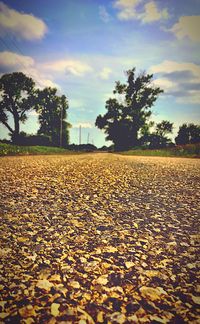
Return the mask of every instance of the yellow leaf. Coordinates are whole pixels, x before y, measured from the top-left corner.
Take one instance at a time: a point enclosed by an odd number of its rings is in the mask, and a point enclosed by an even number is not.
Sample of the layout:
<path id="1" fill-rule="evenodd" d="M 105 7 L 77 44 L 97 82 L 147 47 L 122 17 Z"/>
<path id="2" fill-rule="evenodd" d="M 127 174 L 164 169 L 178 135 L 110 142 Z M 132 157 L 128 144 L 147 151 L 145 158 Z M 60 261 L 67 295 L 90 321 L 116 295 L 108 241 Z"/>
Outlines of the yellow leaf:
<path id="1" fill-rule="evenodd" d="M 136 264 L 132 263 L 134 262 L 128 261 L 124 263 L 126 264 L 125 265 L 127 269 L 128 269 L 134 266 Z"/>
<path id="2" fill-rule="evenodd" d="M 83 224 L 82 223 L 77 221 L 76 219 L 72 219 L 71 221 L 74 226 L 79 227 L 83 227 Z"/>
<path id="3" fill-rule="evenodd" d="M 196 268 L 196 264 L 194 263 L 189 263 L 185 265 L 187 266 L 186 267 L 190 269 Z"/>
<path id="4" fill-rule="evenodd" d="M 104 322 L 103 315 L 104 314 L 101 310 L 97 315 L 97 322 L 102 323 Z"/>
<path id="5" fill-rule="evenodd" d="M 192 299 L 194 303 L 200 305 L 200 297 L 192 295 Z"/>
<path id="6" fill-rule="evenodd" d="M 118 251 L 117 248 L 110 246 L 106 247 L 105 250 L 107 252 L 112 252 L 110 253 L 114 252 L 117 252 Z"/>
<path id="7" fill-rule="evenodd" d="M 7 317 L 8 315 L 9 317 L 9 313 L 3 312 L 0 313 L 0 318 L 3 319 Z"/>
<path id="8" fill-rule="evenodd" d="M 95 324 L 95 322 L 94 322 L 92 317 L 85 311 L 78 306 L 77 309 L 78 312 L 82 313 L 84 318 L 81 319 L 86 321 L 87 324 L 87 322 L 91 324 Z"/>
<path id="9" fill-rule="evenodd" d="M 19 237 L 17 238 L 18 242 L 25 242 L 29 240 L 29 238 L 25 237 Z"/>
<path id="10" fill-rule="evenodd" d="M 101 267 L 107 269 L 111 267 L 112 265 L 110 263 L 104 262 L 102 264 L 101 262 Z"/>
<path id="11" fill-rule="evenodd" d="M 95 284 L 106 285 L 108 282 L 107 276 L 109 275 L 101 275 L 103 276 L 98 277 L 100 278 L 94 279 L 92 283 Z"/>
<path id="12" fill-rule="evenodd" d="M 68 284 L 72 287 L 78 289 L 80 288 L 80 285 L 78 281 L 72 281 Z"/>
<path id="13" fill-rule="evenodd" d="M 160 300 L 162 295 L 167 295 L 167 294 L 163 289 L 162 287 L 153 288 L 151 287 L 144 286 L 139 289 L 143 298 L 145 298 L 149 299 L 153 301 L 158 300 Z"/>
<path id="14" fill-rule="evenodd" d="M 25 319 L 22 321 L 26 324 L 34 324 L 35 322 L 33 318 L 31 317 Z"/>
<path id="15" fill-rule="evenodd" d="M 139 227 L 137 223 L 134 222 L 133 224 L 135 228 L 138 228 Z"/>
<path id="16" fill-rule="evenodd" d="M 159 276 L 160 272 L 156 270 L 145 270 L 144 273 L 147 277 L 151 278 L 157 276 Z"/>
<path id="17" fill-rule="evenodd" d="M 47 291 L 51 291 L 50 290 L 53 286 L 53 284 L 46 279 L 41 279 L 43 280 L 39 280 L 36 285 L 36 287 L 41 288 L 39 289 L 43 289 Z"/>
<path id="18" fill-rule="evenodd" d="M 57 316 L 59 315 L 59 310 L 60 304 L 54 303 L 52 303 L 51 306 L 51 314 L 56 317 Z"/>
<path id="19" fill-rule="evenodd" d="M 51 281 L 59 281 L 60 283 L 61 279 L 60 274 L 56 274 L 52 275 L 49 279 Z"/>
<path id="20" fill-rule="evenodd" d="M 34 309 L 32 305 L 28 305 L 26 306 L 25 306 L 19 309 L 19 314 L 24 318 L 33 317 L 31 316 L 36 316 L 35 310 Z"/>
<path id="21" fill-rule="evenodd" d="M 91 300 L 91 295 L 90 294 L 86 292 L 87 293 L 84 293 L 83 297 L 88 300 Z"/>

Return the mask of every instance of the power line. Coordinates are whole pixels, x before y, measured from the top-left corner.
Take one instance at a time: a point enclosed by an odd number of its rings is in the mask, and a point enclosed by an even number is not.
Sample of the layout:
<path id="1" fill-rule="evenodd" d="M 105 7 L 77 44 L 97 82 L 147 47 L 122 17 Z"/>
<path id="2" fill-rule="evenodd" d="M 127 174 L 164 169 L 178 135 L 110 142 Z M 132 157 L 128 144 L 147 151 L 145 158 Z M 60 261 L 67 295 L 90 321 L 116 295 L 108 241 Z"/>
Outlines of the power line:
<path id="1" fill-rule="evenodd" d="M 18 63 L 18 64 L 22 66 L 26 73 L 34 79 L 36 78 L 30 73 L 30 70 L 29 72 L 27 68 L 17 57 L 16 60 Z M 12 52 L 13 52 L 12 46 L 11 48 L 10 45 L 9 46 L 1 36 L 0 39 L 0 40 L 2 43 L 6 48 L 7 49 Z M 10 40 L 14 45 L 20 53 L 21 55 L 26 56 L 19 48 L 14 42 L 14 41 L 10 39 Z M 40 83 L 41 82 L 37 80 L 38 85 L 42 88 L 44 88 L 44 86 Z"/>
<path id="2" fill-rule="evenodd" d="M 14 40 L 15 39 L 10 38 L 8 34 L 7 33 L 7 38 L 9 38 L 9 39 L 14 45 L 17 50 L 24 56 L 25 56 L 25 55 L 19 47 Z"/>

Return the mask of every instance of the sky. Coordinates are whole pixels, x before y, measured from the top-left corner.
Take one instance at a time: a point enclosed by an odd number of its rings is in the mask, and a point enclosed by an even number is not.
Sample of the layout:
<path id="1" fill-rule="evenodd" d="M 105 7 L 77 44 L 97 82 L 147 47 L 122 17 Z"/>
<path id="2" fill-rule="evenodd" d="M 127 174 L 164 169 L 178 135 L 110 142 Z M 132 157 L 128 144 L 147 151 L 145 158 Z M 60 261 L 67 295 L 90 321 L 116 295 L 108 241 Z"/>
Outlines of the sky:
<path id="1" fill-rule="evenodd" d="M 135 67 L 137 72 L 153 73 L 153 84 L 162 88 L 165 92 L 160 95 L 153 108 L 152 120 L 159 122 L 163 120 L 168 120 L 174 123 L 174 137 L 183 122 L 199 124 L 200 118 L 200 0 L 152 0 L 41 0 L 10 0 L 0 2 L 0 74 L 21 71 L 33 78 L 39 88 L 49 86 L 57 88 L 60 94 L 65 94 L 69 100 L 68 120 L 72 125 L 70 132 L 70 142 L 78 144 L 79 125 L 82 125 L 82 143 L 87 143 L 88 139 L 98 147 L 110 143 L 105 141 L 105 134 L 94 126 L 97 115 L 106 113 L 105 103 L 108 98 L 114 97 L 113 92 L 117 80 L 126 81 L 125 71 Z M 32 110 L 28 115 L 28 120 L 20 129 L 30 134 L 36 133 L 39 127 L 36 113 Z M 6 138 L 8 133 L 6 128 L 0 123 L 0 138 Z"/>

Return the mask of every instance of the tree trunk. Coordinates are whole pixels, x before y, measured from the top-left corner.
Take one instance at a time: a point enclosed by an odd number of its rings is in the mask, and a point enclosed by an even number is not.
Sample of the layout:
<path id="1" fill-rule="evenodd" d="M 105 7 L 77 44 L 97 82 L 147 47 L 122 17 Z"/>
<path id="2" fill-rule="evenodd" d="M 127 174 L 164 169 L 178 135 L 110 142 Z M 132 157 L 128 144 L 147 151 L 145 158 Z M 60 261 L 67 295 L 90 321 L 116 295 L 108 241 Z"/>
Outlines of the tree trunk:
<path id="1" fill-rule="evenodd" d="M 17 144 L 18 143 L 19 133 L 20 128 L 19 127 L 19 117 L 17 113 L 13 113 L 14 119 L 14 131 L 12 136 L 12 140 L 14 144 Z"/>

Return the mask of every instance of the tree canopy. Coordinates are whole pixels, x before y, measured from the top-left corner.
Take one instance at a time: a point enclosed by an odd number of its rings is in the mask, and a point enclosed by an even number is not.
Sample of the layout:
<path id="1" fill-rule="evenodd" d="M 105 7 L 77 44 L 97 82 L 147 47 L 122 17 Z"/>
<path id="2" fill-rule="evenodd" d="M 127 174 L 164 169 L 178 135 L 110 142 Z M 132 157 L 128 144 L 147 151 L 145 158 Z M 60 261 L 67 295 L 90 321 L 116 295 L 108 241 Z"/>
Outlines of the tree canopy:
<path id="1" fill-rule="evenodd" d="M 38 134 L 46 135 L 51 137 L 52 144 L 56 146 L 66 146 L 69 142 L 69 130 L 70 124 L 66 122 L 68 103 L 67 99 L 65 95 L 59 96 L 57 94 L 57 90 L 58 89 L 54 88 L 47 87 L 42 90 L 37 89 L 36 94 L 36 110 L 39 115 L 39 122 L 40 126 L 38 132 Z"/>
<path id="2" fill-rule="evenodd" d="M 153 149 L 154 148 L 162 148 L 167 147 L 167 146 L 172 144 L 171 140 L 167 137 L 167 135 L 172 133 L 173 127 L 173 123 L 172 123 L 168 121 L 164 120 L 161 122 L 156 124 L 155 129 L 156 130 L 147 136 L 148 147 Z"/>
<path id="3" fill-rule="evenodd" d="M 181 126 L 179 128 L 178 134 L 176 138 L 175 139 L 177 145 L 192 144 L 199 143 L 200 141 L 200 125 L 196 125 L 192 123 L 188 124 L 184 124 Z"/>
<path id="4" fill-rule="evenodd" d="M 0 89 L 1 93 L 0 110 L 0 121 L 9 131 L 13 140 L 13 142 L 17 142 L 17 139 L 19 135 L 20 129 L 20 122 L 24 123 L 27 118 L 27 112 L 34 107 L 34 99 L 33 95 L 34 89 L 35 84 L 33 80 L 21 72 L 15 72 L 10 74 L 4 74 L 0 79 Z M 13 118 L 13 125 L 9 123 L 9 113 Z"/>
<path id="5" fill-rule="evenodd" d="M 112 140 L 116 150 L 122 150 L 131 148 L 139 144 L 139 140 L 138 136 L 139 132 L 147 123 L 152 113 L 151 108 L 154 104 L 159 94 L 163 92 L 159 87 L 156 87 L 151 84 L 153 76 L 152 74 L 141 73 L 137 77 L 135 73 L 136 69 L 134 67 L 133 69 L 126 71 L 127 83 L 123 84 L 119 81 L 117 81 L 113 93 L 118 96 L 111 98 L 106 101 L 106 109 L 107 111 L 105 115 L 99 115 L 96 120 L 96 126 L 104 131 L 107 135 L 106 140 Z"/>

